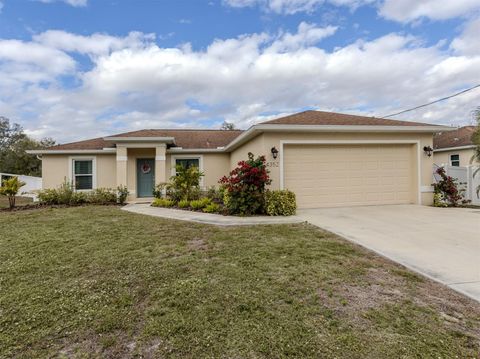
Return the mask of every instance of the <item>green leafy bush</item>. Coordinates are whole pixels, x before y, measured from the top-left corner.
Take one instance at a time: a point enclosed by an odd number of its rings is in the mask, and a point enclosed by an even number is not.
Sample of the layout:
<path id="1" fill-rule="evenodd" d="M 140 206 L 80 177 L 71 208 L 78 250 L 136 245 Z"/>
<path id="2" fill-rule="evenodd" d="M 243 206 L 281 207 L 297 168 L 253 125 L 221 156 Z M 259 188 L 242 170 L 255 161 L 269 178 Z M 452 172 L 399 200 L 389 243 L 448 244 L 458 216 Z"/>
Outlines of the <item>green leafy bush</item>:
<path id="1" fill-rule="evenodd" d="M 65 180 L 59 188 L 53 189 L 46 189 L 39 191 L 38 196 L 39 201 L 44 204 L 55 205 L 77 205 L 82 204 L 87 202 L 87 194 L 84 192 L 75 192 L 71 183 Z"/>
<path id="2" fill-rule="evenodd" d="M 247 161 L 240 161 L 235 169 L 230 172 L 228 176 L 222 177 L 219 182 L 224 186 L 224 194 L 223 201 L 229 213 L 239 215 L 251 215 L 265 212 L 264 203 L 264 197 L 266 186 L 271 183 L 266 166 L 266 161 L 264 156 L 260 156 L 255 159 L 253 154 L 249 152 Z"/>
<path id="3" fill-rule="evenodd" d="M 12 209 L 15 207 L 16 197 L 21 187 L 25 186 L 25 182 L 20 181 L 17 176 L 15 176 L 5 180 L 0 185 L 0 195 L 4 195 L 8 197 L 9 203 L 9 208 Z"/>
<path id="4" fill-rule="evenodd" d="M 218 213 L 220 210 L 220 205 L 216 203 L 209 203 L 204 209 L 203 207 L 203 212 L 208 213 Z"/>
<path id="5" fill-rule="evenodd" d="M 117 189 L 117 201 L 118 203 L 123 205 L 125 202 L 129 194 L 129 192 L 126 186 L 118 186 Z"/>
<path id="6" fill-rule="evenodd" d="M 124 203 L 128 193 L 127 187 L 118 187 L 117 190 L 108 188 L 100 188 L 89 191 L 75 191 L 72 184 L 65 180 L 60 187 L 53 189 L 46 189 L 39 191 L 38 196 L 40 203 L 51 205 L 78 205 L 86 203 L 102 205 L 120 203 Z"/>
<path id="7" fill-rule="evenodd" d="M 265 195 L 265 205 L 266 213 L 271 216 L 290 216 L 296 214 L 296 198 L 294 193 L 288 190 L 275 190 L 273 191 L 267 191 Z"/>
<path id="8" fill-rule="evenodd" d="M 40 203 L 51 205 L 54 204 L 58 204 L 58 194 L 56 189 L 44 189 L 39 191 L 37 197 Z"/>
<path id="9" fill-rule="evenodd" d="M 106 188 L 97 188 L 87 193 L 87 201 L 88 203 L 97 204 L 101 204 L 105 205 L 106 204 L 117 203 L 117 194 L 115 190 Z M 82 192 L 76 192 L 77 194 Z"/>
<path id="10" fill-rule="evenodd" d="M 445 200 L 442 194 L 440 193 L 434 193 L 434 202 L 433 200 L 434 207 L 447 207 L 449 206 L 447 202 Z"/>
<path id="11" fill-rule="evenodd" d="M 211 204 L 211 200 L 210 199 L 205 197 L 206 198 L 204 198 L 198 200 L 194 200 L 190 202 L 190 207 L 194 210 L 200 210 L 206 207 Z"/>
<path id="12" fill-rule="evenodd" d="M 154 186 L 153 195 L 155 198 L 164 198 L 167 191 L 167 189 L 168 183 L 160 183 Z"/>
<path id="13" fill-rule="evenodd" d="M 205 175 L 201 172 L 200 172 L 198 168 L 194 166 L 190 167 L 186 167 L 181 165 L 176 165 L 176 175 L 171 177 L 167 187 L 168 194 L 175 202 L 179 202 L 181 200 L 189 200 L 189 201 L 198 199 L 200 196 L 200 178 Z"/>
<path id="14" fill-rule="evenodd" d="M 222 186 L 219 188 L 214 187 L 216 186 L 211 186 L 204 192 L 204 196 L 210 199 L 214 202 L 221 203 L 223 202 L 224 192 L 224 187 Z"/>
<path id="15" fill-rule="evenodd" d="M 155 207 L 167 207 L 165 208 L 173 207 L 175 204 L 176 203 L 172 200 L 164 198 L 155 198 L 152 203 L 151 205 Z"/>
<path id="16" fill-rule="evenodd" d="M 178 207 L 183 209 L 188 208 L 189 208 L 190 204 L 191 203 L 187 200 L 182 200 L 178 202 Z"/>

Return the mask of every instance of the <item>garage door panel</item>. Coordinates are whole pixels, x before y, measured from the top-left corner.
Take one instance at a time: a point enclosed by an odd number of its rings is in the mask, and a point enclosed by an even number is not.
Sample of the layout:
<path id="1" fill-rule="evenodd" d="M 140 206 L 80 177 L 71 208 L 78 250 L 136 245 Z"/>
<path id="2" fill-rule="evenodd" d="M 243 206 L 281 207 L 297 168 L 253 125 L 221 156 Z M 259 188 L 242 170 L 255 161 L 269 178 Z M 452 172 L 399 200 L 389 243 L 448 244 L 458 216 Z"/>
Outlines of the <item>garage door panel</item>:
<path id="1" fill-rule="evenodd" d="M 286 145 L 284 149 L 284 187 L 295 192 L 299 208 L 313 208 L 318 207 L 410 203 L 414 202 L 415 184 L 413 145 L 403 145 Z"/>

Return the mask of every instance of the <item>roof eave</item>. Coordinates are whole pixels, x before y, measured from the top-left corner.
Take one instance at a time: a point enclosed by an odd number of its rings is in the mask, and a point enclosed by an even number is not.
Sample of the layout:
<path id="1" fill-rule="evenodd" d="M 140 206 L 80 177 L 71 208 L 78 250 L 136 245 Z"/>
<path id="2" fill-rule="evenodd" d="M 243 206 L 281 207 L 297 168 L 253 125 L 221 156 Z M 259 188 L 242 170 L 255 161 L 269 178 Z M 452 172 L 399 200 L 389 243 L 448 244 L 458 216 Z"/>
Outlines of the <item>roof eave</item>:
<path id="1" fill-rule="evenodd" d="M 26 153 L 31 154 L 40 155 L 57 154 L 55 155 L 64 154 L 115 154 L 116 152 L 116 148 L 106 148 L 102 149 L 79 149 L 61 150 L 63 149 L 55 150 L 51 150 L 47 149 L 43 150 L 27 150 Z"/>
<path id="2" fill-rule="evenodd" d="M 136 137 L 125 137 L 109 136 L 111 137 L 106 137 L 102 138 L 106 141 L 117 142 L 161 142 L 165 143 L 174 144 L 175 142 L 175 138 L 173 137 L 140 137 L 142 136 Z"/>
<path id="3" fill-rule="evenodd" d="M 225 147 L 225 151 L 231 151 L 238 147 L 250 139 L 266 131 L 277 132 L 354 132 L 401 133 L 434 133 L 450 131 L 455 129 L 447 126 L 430 125 L 420 126 L 389 126 L 367 125 L 307 125 L 285 124 L 257 124 L 259 125 L 254 125 L 237 137 Z"/>
<path id="4" fill-rule="evenodd" d="M 473 149 L 477 147 L 474 145 L 465 145 L 465 146 L 447 147 L 435 149 L 434 148 L 433 152 L 438 152 L 453 151 L 460 150 Z"/>

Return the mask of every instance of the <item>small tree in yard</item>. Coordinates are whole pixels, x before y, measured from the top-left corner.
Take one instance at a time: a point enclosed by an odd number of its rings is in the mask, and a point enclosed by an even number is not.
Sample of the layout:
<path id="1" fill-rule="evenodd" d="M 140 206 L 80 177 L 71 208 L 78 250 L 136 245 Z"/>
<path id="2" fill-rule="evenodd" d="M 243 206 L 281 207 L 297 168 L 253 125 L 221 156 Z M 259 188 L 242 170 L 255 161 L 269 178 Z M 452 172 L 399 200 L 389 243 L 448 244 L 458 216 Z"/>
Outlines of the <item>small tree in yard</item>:
<path id="1" fill-rule="evenodd" d="M 265 194 L 266 186 L 271 183 L 265 163 L 266 161 L 264 156 L 260 156 L 255 159 L 253 154 L 249 152 L 247 161 L 240 161 L 235 169 L 231 171 L 229 175 L 221 178 L 219 182 L 224 186 L 224 203 L 230 214 L 248 215 L 264 213 L 265 209 Z"/>
<path id="2" fill-rule="evenodd" d="M 26 184 L 25 183 L 19 180 L 18 177 L 12 177 L 8 179 L 3 181 L 2 185 L 0 188 L 0 195 L 4 195 L 8 197 L 9 203 L 9 208 L 12 209 L 15 207 L 16 197 L 21 187 L 22 187 Z"/>
<path id="3" fill-rule="evenodd" d="M 170 182 L 167 186 L 167 190 L 174 201 L 177 202 L 182 200 L 186 200 L 190 201 L 198 198 L 200 191 L 200 180 L 204 175 L 196 166 L 186 167 L 188 166 L 176 165 L 176 175 L 170 178 Z"/>

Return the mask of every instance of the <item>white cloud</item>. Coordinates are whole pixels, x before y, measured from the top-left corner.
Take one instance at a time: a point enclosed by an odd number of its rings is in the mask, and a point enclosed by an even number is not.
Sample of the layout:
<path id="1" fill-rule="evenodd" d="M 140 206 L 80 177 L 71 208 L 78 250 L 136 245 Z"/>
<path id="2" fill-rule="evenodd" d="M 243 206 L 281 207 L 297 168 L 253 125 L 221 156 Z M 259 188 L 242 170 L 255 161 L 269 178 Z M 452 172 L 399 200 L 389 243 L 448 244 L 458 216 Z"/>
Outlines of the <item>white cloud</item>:
<path id="1" fill-rule="evenodd" d="M 2 1 L 0 1 L 0 13 L 1 15 L 4 5 Z"/>
<path id="2" fill-rule="evenodd" d="M 480 54 L 480 17 L 467 23 L 465 28 L 463 32 L 460 36 L 453 40 L 451 44 L 451 48 L 459 54 L 468 55 L 472 55 L 472 56 Z"/>
<path id="3" fill-rule="evenodd" d="M 32 41 L 0 40 L 0 113 L 22 123 L 35 136 L 52 136 L 62 141 L 99 136 L 131 129 L 143 128 L 216 126 L 223 118 L 244 128 L 259 120 L 271 118 L 275 113 L 291 113 L 307 107 L 327 110 L 382 115 L 437 99 L 471 85 L 480 72 L 480 51 L 476 34 L 476 22 L 472 21 L 449 46 L 426 46 L 416 37 L 392 33 L 369 41 L 359 40 L 331 51 L 324 50 L 318 42 L 335 33 L 335 27 L 320 27 L 302 22 L 296 32 L 260 33 L 214 41 L 204 50 L 194 50 L 188 44 L 175 48 L 161 47 L 153 41 L 153 35 L 134 33 L 121 37 L 98 34 L 82 36 L 61 31 L 50 31 L 34 36 Z M 479 104 L 480 92 L 468 94 L 400 118 L 437 123 L 467 123 L 471 110 Z M 90 55 L 91 65 L 86 71 L 74 61 L 77 53 Z M 69 85 L 65 85 L 65 77 L 69 78 Z M 209 123 L 208 118 L 218 119 Z"/>
<path id="4" fill-rule="evenodd" d="M 223 0 L 223 4 L 227 6 L 238 8 L 259 6 L 263 11 L 281 14 L 294 14 L 300 12 L 310 13 L 318 9 L 323 5 L 327 3 L 336 6 L 344 6 L 355 9 L 361 6 L 370 5 L 376 6 L 380 15 L 388 19 L 404 23 L 413 22 L 425 17 L 434 20 L 442 20 L 474 14 L 480 10 L 480 0 L 377 0 Z"/>
<path id="5" fill-rule="evenodd" d="M 420 18 L 425 17 L 435 20 L 443 20 L 468 15 L 480 10 L 480 1 L 476 0 L 444 0 L 440 1 L 436 0 L 404 0 L 400 1 L 396 0 L 385 0 L 383 4 L 380 6 L 379 13 L 386 18 L 401 22 L 409 22 Z"/>
<path id="6" fill-rule="evenodd" d="M 134 49 L 143 47 L 155 40 L 155 34 L 146 34 L 138 32 L 131 32 L 125 37 L 117 37 L 96 33 L 89 36 L 78 35 L 58 30 L 50 30 L 34 36 L 33 40 L 43 45 L 68 52 L 76 52 L 82 54 L 93 55 L 104 55 L 116 50 L 120 50 L 124 48 L 129 48 Z"/>
<path id="7" fill-rule="evenodd" d="M 62 2 L 75 7 L 80 7 L 87 6 L 88 0 L 36 0 L 45 3 Z"/>
<path id="8" fill-rule="evenodd" d="M 329 3 L 338 6 L 347 6 L 353 8 L 374 2 L 374 0 L 222 0 L 225 5 L 238 8 L 247 7 L 259 6 L 266 11 L 281 14 L 294 14 L 300 12 L 311 12 L 318 8 L 325 3 Z"/>

